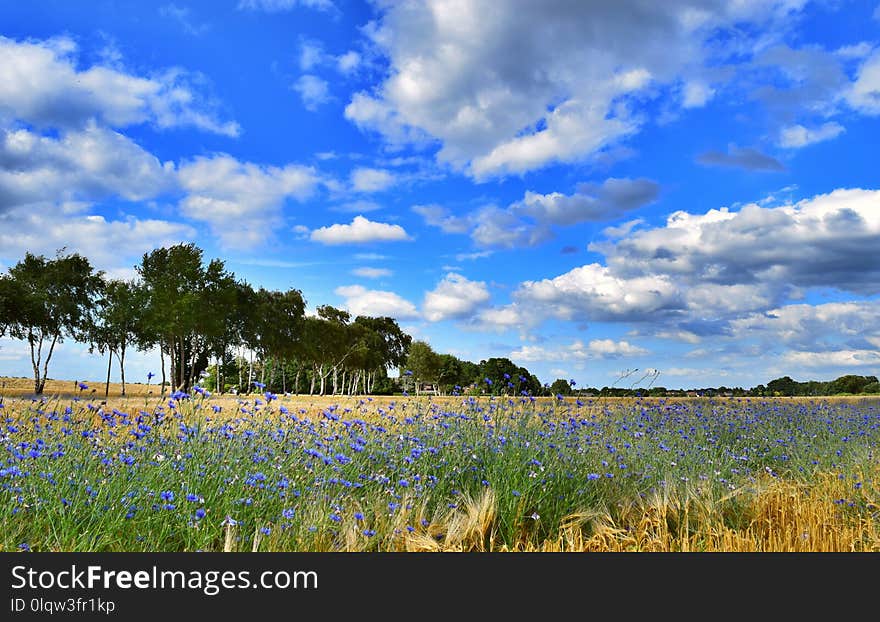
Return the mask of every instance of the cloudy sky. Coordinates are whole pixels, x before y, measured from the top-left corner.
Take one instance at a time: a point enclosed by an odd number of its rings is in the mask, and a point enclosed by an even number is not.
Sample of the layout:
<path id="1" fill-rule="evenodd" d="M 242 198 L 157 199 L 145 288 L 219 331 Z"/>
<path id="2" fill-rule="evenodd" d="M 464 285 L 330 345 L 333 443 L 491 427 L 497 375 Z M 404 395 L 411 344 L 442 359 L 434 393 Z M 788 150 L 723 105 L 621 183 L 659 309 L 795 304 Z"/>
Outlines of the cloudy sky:
<path id="1" fill-rule="evenodd" d="M 156 247 L 191 240 L 251 284 L 302 291 L 311 308 L 327 303 L 360 314 L 394 316 L 412 336 L 468 360 L 507 356 L 549 382 L 560 376 L 591 386 L 611 385 L 625 369 L 658 369 L 657 386 L 752 386 L 785 374 L 801 380 L 880 372 L 880 170 L 880 6 L 877 1 L 742 0 L 483 1 L 229 0 L 159 2 L 34 0 L 0 4 L 0 269 L 8 269 L 28 251 L 52 256 L 61 247 L 84 254 L 111 276 L 129 277 L 143 254 Z M 101 378 L 106 363 L 76 344 L 64 343 L 50 369 L 50 377 Z M 0 339 L 0 374 L 29 375 L 31 366 L 23 343 Z M 158 356 L 140 356 L 131 362 L 129 380 L 157 371 Z"/>

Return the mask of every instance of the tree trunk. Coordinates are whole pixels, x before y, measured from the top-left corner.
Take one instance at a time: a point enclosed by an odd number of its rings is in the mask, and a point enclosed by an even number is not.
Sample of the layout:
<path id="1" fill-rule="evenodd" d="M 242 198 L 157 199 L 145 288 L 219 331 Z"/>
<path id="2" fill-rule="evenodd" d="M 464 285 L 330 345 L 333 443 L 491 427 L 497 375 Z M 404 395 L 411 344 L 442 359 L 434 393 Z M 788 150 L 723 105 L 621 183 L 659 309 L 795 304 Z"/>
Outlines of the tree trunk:
<path id="1" fill-rule="evenodd" d="M 286 364 L 282 363 L 282 369 L 281 367 L 282 375 L 282 393 L 286 393 L 286 380 L 285 369 L 285 365 Z"/>
<path id="2" fill-rule="evenodd" d="M 121 394 L 124 398 L 126 394 L 125 374 L 124 369 L 124 365 L 125 353 L 126 349 L 124 345 L 120 349 L 119 363 L 120 365 L 121 389 Z"/>
<path id="3" fill-rule="evenodd" d="M 106 380 L 105 389 L 105 400 L 109 395 L 109 388 L 111 372 L 113 354 L 112 350 L 108 348 L 108 363 Z"/>
<path id="4" fill-rule="evenodd" d="M 161 372 L 161 383 L 160 395 L 164 396 L 165 391 L 166 377 L 165 362 L 164 351 L 164 347 L 160 344 L 160 350 Z"/>
<path id="5" fill-rule="evenodd" d="M 314 393 L 315 385 L 315 381 L 317 373 L 316 371 L 318 367 L 314 366 L 310 379 L 310 384 L 309 395 L 313 395 Z"/>
<path id="6" fill-rule="evenodd" d="M 248 371 L 248 375 L 247 392 L 249 393 L 251 390 L 253 374 L 253 362 L 254 354 L 252 350 L 250 352 Z"/>
<path id="7" fill-rule="evenodd" d="M 35 351 L 35 338 L 31 329 L 29 327 L 28 332 L 28 342 L 30 347 L 31 359 L 34 375 L 34 391 L 36 395 L 40 395 L 42 392 L 42 386 L 40 380 L 40 370 L 39 366 L 40 362 L 40 354 L 42 341 L 42 337 L 38 346 Z"/>
<path id="8" fill-rule="evenodd" d="M 299 365 L 297 365 L 297 367 L 293 389 L 293 393 L 297 395 L 299 394 L 299 383 L 301 371 L 301 369 Z"/>

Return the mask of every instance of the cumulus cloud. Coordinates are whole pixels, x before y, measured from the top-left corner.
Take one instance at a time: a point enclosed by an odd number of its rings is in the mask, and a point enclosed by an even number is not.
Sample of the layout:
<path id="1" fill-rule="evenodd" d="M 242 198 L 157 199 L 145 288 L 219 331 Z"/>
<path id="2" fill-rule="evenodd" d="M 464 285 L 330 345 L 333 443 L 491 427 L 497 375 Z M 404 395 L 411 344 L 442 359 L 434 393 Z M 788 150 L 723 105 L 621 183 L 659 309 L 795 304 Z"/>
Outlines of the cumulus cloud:
<path id="1" fill-rule="evenodd" d="M 880 191 L 857 189 L 838 189 L 832 192 L 777 207 L 764 207 L 751 203 L 734 212 L 722 207 L 699 215 L 678 210 L 670 215 L 664 227 L 638 230 L 612 246 L 600 243 L 592 244 L 591 249 L 606 252 L 608 265 L 615 274 L 624 275 L 656 274 L 683 279 L 686 283 L 747 284 L 764 284 L 783 292 L 789 287 L 829 287 L 856 293 L 869 294 L 880 292 L 880 268 L 874 259 L 880 239 Z"/>
<path id="2" fill-rule="evenodd" d="M 785 148 L 799 148 L 820 142 L 833 139 L 845 131 L 845 128 L 836 122 L 828 122 L 816 128 L 807 128 L 800 124 L 784 127 L 780 130 L 779 145 Z"/>
<path id="3" fill-rule="evenodd" d="M 522 307 L 534 309 L 535 317 L 556 317 L 561 319 L 581 321 L 643 321 L 651 319 L 660 320 L 662 315 L 683 309 L 682 294 L 672 279 L 666 275 L 639 276 L 630 278 L 616 275 L 607 267 L 593 263 L 578 267 L 555 278 L 523 282 L 513 294 L 514 298 Z"/>
<path id="4" fill-rule="evenodd" d="M 248 162 L 241 162 L 228 154 L 218 154 L 210 157 L 200 157 L 179 166 L 179 180 L 187 195 L 180 204 L 183 213 L 190 218 L 207 223 L 223 244 L 228 247 L 245 248 L 266 240 L 272 227 L 281 220 L 283 204 L 289 197 L 301 201 L 312 195 L 320 179 L 313 168 L 292 164 L 282 167 L 266 166 Z"/>
<path id="5" fill-rule="evenodd" d="M 304 74 L 296 81 L 292 87 L 300 96 L 304 107 L 310 111 L 316 111 L 323 104 L 329 101 L 331 98 L 328 87 L 328 82 L 312 74 Z"/>
<path id="6" fill-rule="evenodd" d="M 523 200 L 513 206 L 514 211 L 525 215 L 542 224 L 570 225 L 591 221 L 613 220 L 632 210 L 637 209 L 655 200 L 659 192 L 659 184 L 647 179 L 624 179 L 610 178 L 601 184 L 582 184 L 575 195 L 565 195 L 558 192 L 543 194 L 527 191 Z"/>
<path id="7" fill-rule="evenodd" d="M 640 356 L 648 354 L 648 350 L 634 345 L 624 340 L 618 341 L 610 339 L 595 339 L 586 344 L 580 340 L 575 340 L 572 344 L 556 348 L 549 348 L 538 346 L 526 345 L 510 353 L 510 359 L 532 362 L 547 361 L 584 361 L 594 359 L 613 359 Z"/>
<path id="8" fill-rule="evenodd" d="M 163 163 L 126 137 L 112 130 L 97 127 L 91 122 L 84 129 L 69 131 L 57 137 L 42 136 L 27 130 L 0 130 L 0 211 L 28 203 L 84 200 L 91 201 L 117 196 L 133 201 L 151 198 L 176 186 L 173 162 Z"/>
<path id="9" fill-rule="evenodd" d="M 361 315 L 366 316 L 387 316 L 398 319 L 411 319 L 420 317 L 415 305 L 393 292 L 378 290 L 369 290 L 359 285 L 337 287 L 333 292 L 345 299 L 344 308 L 355 316 Z"/>
<path id="10" fill-rule="evenodd" d="M 446 233 L 469 234 L 476 245 L 486 247 L 517 248 L 536 246 L 554 237 L 553 226 L 570 226 L 585 222 L 611 220 L 653 202 L 659 193 L 659 185 L 648 179 L 623 179 L 609 178 L 600 184 L 588 183 L 578 185 L 576 194 L 568 195 L 557 192 L 542 194 L 527 190 L 522 200 L 513 203 L 506 208 L 488 205 L 461 216 L 452 215 L 447 208 L 437 205 L 416 205 L 411 209 L 422 216 L 427 225 L 437 227 Z"/>
<path id="11" fill-rule="evenodd" d="M 528 172 L 554 162 L 576 162 L 607 149 L 640 129 L 645 117 L 639 113 L 640 99 L 651 98 L 654 86 L 674 84 L 702 69 L 711 54 L 728 61 L 719 32 L 737 28 L 729 46 L 748 44 L 747 26 L 782 19 L 800 8 L 802 2 L 742 3 L 712 1 L 698 5 L 686 0 L 658 4 L 629 0 L 613 3 L 570 3 L 549 8 L 543 3 L 498 3 L 490 0 L 452 5 L 442 0 L 419 3 L 387 3 L 380 6 L 381 14 L 367 31 L 374 45 L 389 59 L 387 79 L 373 91 L 354 94 L 345 115 L 362 128 L 378 131 L 393 145 L 428 135 L 441 147 L 436 157 L 480 179 Z M 711 95 L 710 86 L 695 81 L 685 88 L 685 103 L 690 106 L 703 105 Z"/>
<path id="12" fill-rule="evenodd" d="M 400 241 L 412 239 L 400 225 L 374 222 L 360 215 L 355 217 L 350 224 L 336 224 L 314 230 L 311 234 L 311 240 L 330 245 L 349 244 L 375 242 Z"/>
<path id="13" fill-rule="evenodd" d="M 66 252 L 77 252 L 89 258 L 94 265 L 114 276 L 133 277 L 133 268 L 145 252 L 195 238 L 195 230 L 186 225 L 162 220 L 127 217 L 117 220 L 110 220 L 100 215 L 92 213 L 87 205 L 51 204 L 45 203 L 19 207 L 0 213 L 0 255 L 12 265 L 28 252 L 53 257 L 58 249 L 66 248 Z"/>
<path id="14" fill-rule="evenodd" d="M 358 167 L 351 172 L 351 184 L 353 189 L 358 192 L 370 193 L 383 191 L 395 184 L 395 177 L 389 170 L 366 167 Z"/>
<path id="15" fill-rule="evenodd" d="M 438 284 L 435 289 L 426 293 L 422 307 L 425 319 L 432 322 L 436 322 L 452 318 L 463 318 L 473 313 L 475 309 L 489 300 L 490 296 L 485 281 L 472 281 L 459 274 L 449 272 Z"/>
<path id="16" fill-rule="evenodd" d="M 726 153 L 715 150 L 704 152 L 697 157 L 697 162 L 704 165 L 740 168 L 758 171 L 785 171 L 785 166 L 776 159 L 753 148 L 741 148 L 731 145 Z"/>
<path id="17" fill-rule="evenodd" d="M 204 131 L 231 136 L 239 135 L 239 126 L 236 122 L 220 120 L 215 103 L 197 92 L 192 86 L 189 74 L 180 69 L 168 69 L 147 77 L 130 74 L 113 67 L 97 65 L 84 69 L 78 68 L 77 45 L 69 38 L 22 42 L 0 36 L 0 55 L 4 60 L 0 67 L 0 118 L 23 121 L 38 127 L 80 129 L 92 121 L 118 128 L 141 123 L 150 123 L 160 128 L 191 126 Z"/>

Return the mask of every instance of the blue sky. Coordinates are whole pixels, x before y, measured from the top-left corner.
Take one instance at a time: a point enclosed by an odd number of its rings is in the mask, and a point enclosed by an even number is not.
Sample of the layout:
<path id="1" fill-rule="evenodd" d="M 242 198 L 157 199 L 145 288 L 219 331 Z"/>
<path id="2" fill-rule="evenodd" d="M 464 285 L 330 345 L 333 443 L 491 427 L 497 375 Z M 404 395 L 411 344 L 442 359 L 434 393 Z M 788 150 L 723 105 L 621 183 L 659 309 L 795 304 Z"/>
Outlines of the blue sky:
<path id="1" fill-rule="evenodd" d="M 809 1 L 519 2 L 264 0 L 151 3 L 102 0 L 88 3 L 38 1 L 0 4 L 0 270 L 12 266 L 28 251 L 52 256 L 59 247 L 83 253 L 112 277 L 129 277 L 145 251 L 191 240 L 252 285 L 301 289 L 311 309 L 327 303 L 359 314 L 392 315 L 413 337 L 472 361 L 504 355 L 548 382 L 561 376 L 591 386 L 611 385 L 625 369 L 659 369 L 658 386 L 752 386 L 785 374 L 801 380 L 880 372 L 880 183 L 875 152 L 880 140 L 880 5 L 876 2 Z M 64 342 L 50 368 L 50 377 L 101 378 L 106 363 L 80 345 Z M 30 375 L 26 344 L 0 339 L 0 374 Z M 126 375 L 132 380 L 156 370 L 157 354 L 133 356 Z"/>

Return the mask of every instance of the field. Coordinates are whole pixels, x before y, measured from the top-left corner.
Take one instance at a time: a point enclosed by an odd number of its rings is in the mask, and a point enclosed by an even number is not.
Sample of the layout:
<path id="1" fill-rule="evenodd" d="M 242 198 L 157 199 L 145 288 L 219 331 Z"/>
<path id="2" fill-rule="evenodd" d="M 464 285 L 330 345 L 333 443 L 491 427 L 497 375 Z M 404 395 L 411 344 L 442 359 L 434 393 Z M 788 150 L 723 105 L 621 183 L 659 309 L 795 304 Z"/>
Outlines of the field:
<path id="1" fill-rule="evenodd" d="M 880 431 L 880 399 L 534 399 L 526 397 L 318 397 L 263 394 L 217 397 L 201 391 L 159 399 L 154 386 L 128 384 L 129 397 L 121 398 L 115 385 L 105 403 L 102 384 L 48 383 L 46 397 L 29 398 L 27 380 L 0 379 L 0 441 L 4 457 L 0 470 L 0 550 L 49 551 L 880 551 L 880 472 L 876 454 Z"/>

